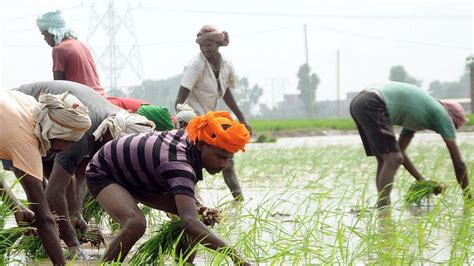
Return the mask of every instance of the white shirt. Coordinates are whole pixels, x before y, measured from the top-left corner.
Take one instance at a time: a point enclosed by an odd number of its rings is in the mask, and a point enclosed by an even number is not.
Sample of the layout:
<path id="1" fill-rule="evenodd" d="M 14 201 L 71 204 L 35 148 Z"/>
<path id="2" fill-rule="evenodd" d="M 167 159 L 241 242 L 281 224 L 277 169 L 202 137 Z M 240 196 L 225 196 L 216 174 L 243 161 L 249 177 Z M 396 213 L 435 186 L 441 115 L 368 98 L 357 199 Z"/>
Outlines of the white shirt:
<path id="1" fill-rule="evenodd" d="M 235 88 L 235 73 L 231 62 L 221 56 L 219 75 L 219 80 L 221 85 L 219 90 L 218 83 L 210 64 L 203 54 L 199 53 L 200 54 L 188 62 L 184 69 L 181 86 L 191 90 L 185 102 L 201 115 L 203 115 L 209 111 L 215 111 L 218 100 L 223 97 L 227 89 L 231 88 Z"/>

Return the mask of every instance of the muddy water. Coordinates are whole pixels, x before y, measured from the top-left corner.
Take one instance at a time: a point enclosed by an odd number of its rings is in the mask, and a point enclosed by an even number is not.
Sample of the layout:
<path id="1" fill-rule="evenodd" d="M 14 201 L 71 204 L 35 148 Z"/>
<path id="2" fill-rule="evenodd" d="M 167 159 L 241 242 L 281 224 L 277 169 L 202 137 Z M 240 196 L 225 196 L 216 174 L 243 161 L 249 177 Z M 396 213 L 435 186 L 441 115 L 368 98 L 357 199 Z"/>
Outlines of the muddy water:
<path id="1" fill-rule="evenodd" d="M 390 216 L 379 218 L 373 208 L 376 195 L 376 191 L 372 176 L 375 171 L 374 160 L 366 158 L 362 151 L 362 146 L 358 135 L 281 138 L 276 143 L 266 144 L 250 144 L 246 153 L 237 156 L 237 169 L 246 200 L 241 204 L 233 203 L 229 192 L 220 175 L 206 176 L 200 187 L 202 195 L 208 206 L 220 206 L 224 209 L 225 221 L 215 229 L 230 243 L 239 245 L 245 235 L 255 227 L 255 216 L 259 221 L 255 239 L 249 241 L 254 248 L 265 251 L 257 256 L 248 255 L 251 260 L 263 259 L 262 264 L 271 263 L 270 257 L 280 252 L 287 243 L 283 240 L 287 234 L 302 231 L 293 235 L 295 255 L 282 258 L 278 263 L 296 263 L 302 249 L 315 249 L 303 263 L 338 263 L 347 264 L 348 260 L 328 259 L 330 248 L 338 246 L 342 235 L 345 250 L 353 256 L 376 241 L 408 241 L 399 237 L 404 234 L 413 234 L 413 243 L 403 243 L 402 247 L 418 257 L 429 258 L 432 263 L 449 263 L 449 259 L 454 249 L 452 242 L 458 238 L 456 224 L 464 217 L 462 204 L 446 204 L 451 210 L 439 221 L 443 226 L 429 226 L 430 232 L 422 236 L 427 247 L 417 254 L 419 244 L 416 233 L 420 222 L 434 212 L 435 203 L 430 203 L 425 206 L 406 208 L 402 204 L 404 191 L 396 186 L 392 193 L 393 211 Z M 257 152 L 267 162 L 273 158 L 287 157 L 314 156 L 317 161 L 293 165 L 289 164 L 281 168 L 271 165 L 259 167 L 253 164 L 258 158 L 250 157 Z M 439 134 L 416 134 L 412 144 L 415 155 L 418 147 L 427 147 L 446 152 Z M 349 262 L 364 263 L 376 263 L 381 255 L 368 251 Z M 457 140 L 462 150 L 465 143 L 474 143 L 474 133 L 460 133 Z M 96 259 L 104 252 L 103 247 L 99 250 L 91 248 L 86 243 L 83 247 L 88 255 Z M 200 254 L 196 264 L 209 264 L 213 256 Z M 404 184 L 412 182 L 406 174 L 397 176 L 397 182 Z M 96 265 L 97 259 L 89 261 L 75 261 L 73 265 Z M 356 154 L 356 158 L 349 156 L 334 157 L 345 152 Z M 322 150 L 321 154 L 312 155 L 308 150 Z M 30 265 L 47 265 L 47 262 L 35 262 Z M 312 243 L 308 247 L 300 244 L 307 240 Z M 301 149 L 309 154 L 298 155 Z M 330 157 L 326 162 L 321 162 L 326 155 Z M 444 222 L 447 219 L 453 219 L 453 224 Z M 473 162 L 472 156 L 466 161 Z M 456 183 L 450 182 L 451 186 L 455 187 Z M 157 229 L 150 226 L 149 231 Z M 396 231 L 403 227 L 405 231 Z M 448 195 L 455 198 L 455 193 Z M 323 169 L 327 163 L 328 169 Z M 13 220 L 7 224 L 13 225 Z"/>

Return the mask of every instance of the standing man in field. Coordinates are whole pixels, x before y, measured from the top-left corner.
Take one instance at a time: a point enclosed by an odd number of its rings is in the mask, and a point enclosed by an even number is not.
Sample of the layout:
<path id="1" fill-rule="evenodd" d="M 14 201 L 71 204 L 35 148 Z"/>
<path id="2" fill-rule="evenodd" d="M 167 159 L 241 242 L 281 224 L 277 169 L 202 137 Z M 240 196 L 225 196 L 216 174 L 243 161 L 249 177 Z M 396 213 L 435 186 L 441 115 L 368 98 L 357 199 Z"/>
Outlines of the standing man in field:
<path id="1" fill-rule="evenodd" d="M 105 96 L 105 91 L 101 86 L 95 63 L 89 50 L 84 44 L 78 41 L 76 35 L 70 29 L 66 28 L 66 24 L 59 10 L 52 12 L 48 12 L 38 17 L 36 23 L 47 44 L 53 47 L 52 55 L 53 61 L 53 74 L 54 80 L 68 80 L 83 84 L 97 91 L 101 96 Z"/>
<path id="2" fill-rule="evenodd" d="M 199 114 L 204 114 L 215 110 L 219 99 L 223 99 L 226 104 L 237 117 L 240 123 L 244 124 L 251 134 L 251 128 L 237 104 L 230 89 L 235 88 L 235 76 L 234 69 L 230 61 L 224 58 L 219 52 L 219 46 L 228 46 L 229 42 L 228 32 L 220 31 L 215 26 L 206 25 L 198 32 L 196 41 L 199 45 L 201 52 L 198 56 L 191 60 L 185 67 L 181 84 L 175 104 L 176 106 L 185 102 L 195 110 Z M 235 200 L 243 200 L 242 190 L 236 176 L 234 166 L 234 161 L 230 159 L 229 167 L 223 170 L 224 179 Z"/>
<path id="3" fill-rule="evenodd" d="M 57 95 L 45 94 L 39 97 L 38 101 L 32 97 L 18 91 L 0 90 L 0 124 L 3 125 L 0 131 L 0 160 L 10 160 L 12 164 L 12 170 L 24 189 L 31 209 L 34 213 L 34 225 L 36 226 L 38 235 L 52 263 L 56 265 L 65 265 L 65 260 L 61 246 L 58 232 L 55 225 L 55 221 L 49 207 L 43 186 L 43 173 L 42 156 L 51 151 L 54 152 L 66 150 L 72 142 L 79 140 L 90 127 L 91 123 L 87 109 L 78 99 L 68 92 Z M 22 217 L 30 221 L 32 217 Z"/>
<path id="4" fill-rule="evenodd" d="M 454 168 L 456 178 L 462 189 L 465 197 L 472 198 L 466 165 L 463 161 L 456 140 L 456 132 L 466 121 L 464 110 L 460 104 L 456 102 L 435 99 L 419 87 L 410 84 L 395 82 L 375 85 L 359 93 L 352 101 L 350 107 L 351 115 L 356 123 L 366 152 L 367 156 L 375 156 L 377 160 L 376 186 L 379 194 L 378 207 L 384 207 L 390 204 L 390 194 L 397 169 L 402 165 L 418 182 L 426 179 L 417 169 L 405 152 L 416 131 L 427 129 L 432 130 L 440 134 L 444 141 L 451 157 Z M 398 125 L 404 127 L 397 141 L 392 125 Z"/>

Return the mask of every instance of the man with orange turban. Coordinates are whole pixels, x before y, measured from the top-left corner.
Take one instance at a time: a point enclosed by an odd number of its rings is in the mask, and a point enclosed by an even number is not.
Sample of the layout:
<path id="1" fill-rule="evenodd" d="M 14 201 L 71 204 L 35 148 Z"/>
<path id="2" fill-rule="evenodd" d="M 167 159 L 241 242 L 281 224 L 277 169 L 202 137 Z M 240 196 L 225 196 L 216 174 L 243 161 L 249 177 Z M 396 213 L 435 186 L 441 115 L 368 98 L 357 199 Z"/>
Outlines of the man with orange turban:
<path id="1" fill-rule="evenodd" d="M 199 220 L 194 190 L 196 183 L 202 179 L 202 169 L 204 168 L 211 174 L 215 174 L 225 169 L 235 153 L 244 149 L 251 135 L 243 124 L 234 121 L 227 112 L 209 112 L 205 115 L 197 117 L 190 121 L 186 129 L 128 135 L 107 143 L 94 156 L 86 170 L 87 185 L 91 193 L 111 216 L 122 226 L 116 237 L 109 245 L 103 257 L 103 261 L 123 261 L 132 247 L 144 234 L 147 222 L 136 203 L 141 203 L 153 208 L 178 215 L 182 226 L 190 237 L 209 248 L 216 249 L 227 248 L 231 250 L 230 255 L 235 263 L 246 263 L 238 254 Z M 185 254 L 176 254 L 188 259 L 191 264 L 194 257 Z"/>
<path id="2" fill-rule="evenodd" d="M 251 128 L 237 104 L 233 96 L 231 89 L 235 88 L 236 84 L 235 72 L 232 63 L 219 53 L 219 46 L 227 46 L 229 43 L 229 36 L 227 32 L 218 30 L 216 27 L 209 25 L 204 25 L 197 34 L 196 43 L 198 43 L 201 51 L 198 56 L 191 60 L 185 67 L 181 84 L 176 100 L 175 105 L 186 103 L 198 114 L 204 114 L 210 111 L 216 110 L 218 100 L 223 99 L 226 104 L 242 124 L 244 124 L 251 133 Z M 224 179 L 232 194 L 236 200 L 243 200 L 242 190 L 236 176 L 232 159 L 228 168 L 223 171 Z"/>

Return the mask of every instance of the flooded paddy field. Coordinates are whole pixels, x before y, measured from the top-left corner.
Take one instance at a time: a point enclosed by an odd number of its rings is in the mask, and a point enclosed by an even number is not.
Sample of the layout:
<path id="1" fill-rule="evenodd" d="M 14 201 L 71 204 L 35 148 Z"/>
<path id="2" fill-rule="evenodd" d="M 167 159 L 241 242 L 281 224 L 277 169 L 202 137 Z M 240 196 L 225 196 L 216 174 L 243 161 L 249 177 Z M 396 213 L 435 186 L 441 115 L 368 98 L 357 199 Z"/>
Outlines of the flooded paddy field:
<path id="1" fill-rule="evenodd" d="M 464 202 L 454 174 L 453 167 L 444 143 L 437 134 L 418 134 L 408 149 L 409 156 L 424 176 L 447 184 L 448 188 L 444 194 L 425 202 L 420 206 L 408 206 L 404 201 L 404 196 L 415 179 L 402 168 L 398 171 L 392 193 L 392 211 L 380 212 L 373 208 L 376 202 L 375 173 L 376 164 L 375 159 L 366 157 L 358 136 L 313 137 L 280 139 L 273 144 L 250 144 L 245 153 L 236 154 L 236 170 L 244 193 L 245 201 L 241 203 L 234 203 L 221 174 L 211 176 L 206 174 L 199 186 L 205 202 L 209 207 L 218 207 L 223 210 L 224 220 L 213 229 L 224 239 L 239 250 L 252 262 L 262 265 L 345 264 L 474 264 L 474 236 L 473 203 Z M 459 134 L 458 141 L 472 184 L 474 165 L 474 133 Z M 232 263 L 224 256 L 200 245 L 196 263 L 202 265 L 225 265 Z M 160 212 L 152 211 L 147 216 L 148 223 L 147 238 L 168 218 Z M 105 249 L 90 248 L 84 244 L 88 254 L 97 259 Z M 109 222 L 99 225 L 106 235 L 106 242 L 113 233 Z M 97 260 L 72 262 L 78 265 L 97 264 Z M 166 258 L 166 264 L 173 264 L 173 258 Z M 146 236 L 140 242 L 146 241 Z"/>

